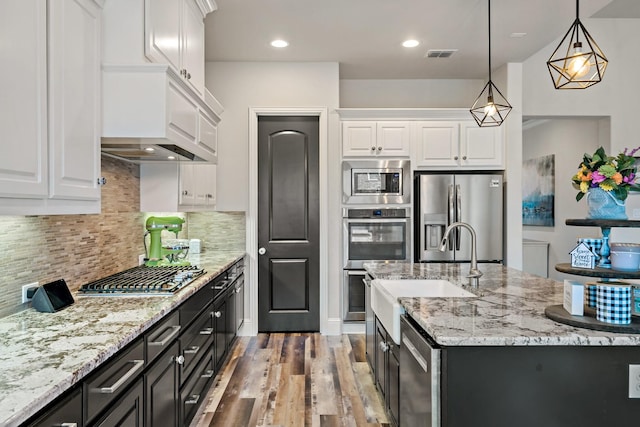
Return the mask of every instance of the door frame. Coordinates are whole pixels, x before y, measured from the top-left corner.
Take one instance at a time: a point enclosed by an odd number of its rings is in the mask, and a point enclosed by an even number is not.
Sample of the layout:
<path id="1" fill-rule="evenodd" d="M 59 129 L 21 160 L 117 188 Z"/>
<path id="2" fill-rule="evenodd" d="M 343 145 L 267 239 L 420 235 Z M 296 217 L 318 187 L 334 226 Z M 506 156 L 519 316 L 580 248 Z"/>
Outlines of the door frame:
<path id="1" fill-rule="evenodd" d="M 320 333 L 325 335 L 328 331 L 328 254 L 327 250 L 328 240 L 328 204 L 327 187 L 328 181 L 327 170 L 328 148 L 328 109 L 324 107 L 249 107 L 249 114 L 249 209 L 247 213 L 246 224 L 247 228 L 246 241 L 247 258 L 249 259 L 249 318 L 245 320 L 243 335 L 258 335 L 258 264 L 257 260 L 258 242 L 258 205 L 257 201 L 258 189 L 258 116 L 309 116 L 318 117 L 319 125 L 319 228 L 319 288 L 320 296 L 319 301 Z"/>

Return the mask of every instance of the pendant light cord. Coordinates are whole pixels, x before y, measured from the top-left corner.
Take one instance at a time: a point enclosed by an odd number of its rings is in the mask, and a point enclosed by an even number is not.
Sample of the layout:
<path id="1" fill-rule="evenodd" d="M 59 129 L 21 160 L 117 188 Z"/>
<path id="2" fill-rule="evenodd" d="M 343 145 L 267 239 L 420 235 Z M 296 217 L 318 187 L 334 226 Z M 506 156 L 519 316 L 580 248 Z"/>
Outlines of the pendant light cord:
<path id="1" fill-rule="evenodd" d="M 488 50 L 489 56 L 488 60 L 489 68 L 489 81 L 491 81 L 491 0 L 488 0 L 488 42 L 489 46 Z"/>
<path id="2" fill-rule="evenodd" d="M 579 0 L 576 0 L 576 24 L 580 23 L 579 16 Z M 576 42 L 579 43 L 579 33 L 577 30 L 576 35 Z"/>

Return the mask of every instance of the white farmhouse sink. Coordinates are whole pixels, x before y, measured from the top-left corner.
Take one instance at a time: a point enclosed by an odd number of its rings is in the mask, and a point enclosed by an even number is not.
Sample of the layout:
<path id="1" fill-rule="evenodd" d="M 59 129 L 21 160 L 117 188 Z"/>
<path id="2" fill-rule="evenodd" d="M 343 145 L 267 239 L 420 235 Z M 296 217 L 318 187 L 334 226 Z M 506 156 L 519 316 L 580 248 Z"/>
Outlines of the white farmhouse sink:
<path id="1" fill-rule="evenodd" d="M 398 298 L 403 297 L 446 298 L 473 297 L 477 296 L 446 280 L 431 280 L 427 279 L 419 280 L 391 280 L 377 279 L 372 281 L 371 303 L 372 309 L 389 334 L 391 335 L 395 343 L 399 345 L 401 340 L 400 333 L 400 317 L 405 311 L 402 306 L 398 303 Z"/>

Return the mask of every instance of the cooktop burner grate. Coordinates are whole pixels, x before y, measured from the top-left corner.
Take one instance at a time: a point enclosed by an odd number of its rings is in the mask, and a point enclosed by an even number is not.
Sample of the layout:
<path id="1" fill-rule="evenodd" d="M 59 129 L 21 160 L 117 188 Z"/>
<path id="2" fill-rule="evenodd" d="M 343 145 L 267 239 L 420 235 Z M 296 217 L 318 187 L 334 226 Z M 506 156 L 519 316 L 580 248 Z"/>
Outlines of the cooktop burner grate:
<path id="1" fill-rule="evenodd" d="M 79 293 L 86 295 L 112 296 L 121 295 L 170 295 L 206 272 L 196 266 L 159 266 L 155 267 L 139 266 L 115 274 L 86 284 L 81 286 Z"/>

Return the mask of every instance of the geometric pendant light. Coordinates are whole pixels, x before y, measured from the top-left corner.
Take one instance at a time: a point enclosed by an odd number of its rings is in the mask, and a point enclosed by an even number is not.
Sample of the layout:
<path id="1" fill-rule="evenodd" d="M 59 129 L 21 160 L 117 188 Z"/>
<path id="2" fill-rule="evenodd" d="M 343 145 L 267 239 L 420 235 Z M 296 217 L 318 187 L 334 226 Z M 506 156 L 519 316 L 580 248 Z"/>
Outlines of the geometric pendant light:
<path id="1" fill-rule="evenodd" d="M 489 57 L 488 61 L 489 65 L 489 80 L 475 101 L 470 111 L 475 120 L 480 127 L 500 126 L 506 118 L 512 107 L 491 80 L 491 7 L 490 0 L 488 0 L 488 27 Z"/>
<path id="2" fill-rule="evenodd" d="M 608 63 L 607 59 L 579 19 L 579 0 L 576 0 L 576 19 L 560 43 L 547 62 L 548 67 L 555 89 L 585 89 L 601 81 Z"/>

